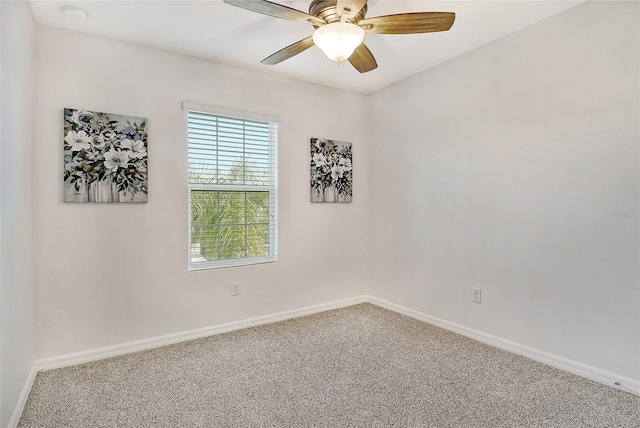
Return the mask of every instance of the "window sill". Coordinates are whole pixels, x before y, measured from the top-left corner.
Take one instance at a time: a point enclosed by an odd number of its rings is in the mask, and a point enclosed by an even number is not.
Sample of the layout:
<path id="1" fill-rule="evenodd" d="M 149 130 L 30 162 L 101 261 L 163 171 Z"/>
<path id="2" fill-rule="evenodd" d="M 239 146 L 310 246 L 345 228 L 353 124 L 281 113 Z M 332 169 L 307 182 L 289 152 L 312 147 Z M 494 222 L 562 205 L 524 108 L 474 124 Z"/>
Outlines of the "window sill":
<path id="1" fill-rule="evenodd" d="M 277 262 L 277 256 L 273 256 L 269 257 L 265 257 L 246 259 L 240 259 L 194 263 L 188 263 L 188 271 L 193 272 L 226 268 L 240 267 L 244 267 Z"/>

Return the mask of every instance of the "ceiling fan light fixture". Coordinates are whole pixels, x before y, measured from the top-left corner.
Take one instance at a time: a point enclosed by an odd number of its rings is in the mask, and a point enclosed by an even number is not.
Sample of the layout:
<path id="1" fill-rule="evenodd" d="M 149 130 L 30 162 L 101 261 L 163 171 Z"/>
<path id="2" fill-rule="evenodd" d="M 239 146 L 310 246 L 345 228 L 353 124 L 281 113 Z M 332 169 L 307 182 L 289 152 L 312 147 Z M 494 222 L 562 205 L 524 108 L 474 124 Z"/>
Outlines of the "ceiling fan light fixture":
<path id="1" fill-rule="evenodd" d="M 317 28 L 313 34 L 313 41 L 323 52 L 329 59 L 339 64 L 350 57 L 358 46 L 363 42 L 365 34 L 364 30 L 357 25 L 345 22 L 335 22 Z"/>

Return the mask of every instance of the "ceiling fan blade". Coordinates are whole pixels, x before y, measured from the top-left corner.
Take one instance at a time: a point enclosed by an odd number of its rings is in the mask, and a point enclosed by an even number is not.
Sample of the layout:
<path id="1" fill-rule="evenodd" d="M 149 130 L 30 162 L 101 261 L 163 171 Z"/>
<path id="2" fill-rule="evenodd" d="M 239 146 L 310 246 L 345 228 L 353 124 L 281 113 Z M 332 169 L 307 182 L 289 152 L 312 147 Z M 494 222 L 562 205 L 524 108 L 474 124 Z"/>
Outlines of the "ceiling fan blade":
<path id="1" fill-rule="evenodd" d="M 363 42 L 354 52 L 349 58 L 349 62 L 361 73 L 365 73 L 374 69 L 377 68 L 377 63 L 371 52 Z"/>
<path id="2" fill-rule="evenodd" d="M 264 59 L 260 62 L 263 64 L 270 65 L 275 65 L 300 53 L 315 45 L 311 36 L 310 36 L 286 47 Z"/>
<path id="3" fill-rule="evenodd" d="M 364 19 L 358 22 L 358 25 L 364 29 L 366 33 L 381 34 L 408 34 L 446 31 L 450 29 L 454 22 L 455 18 L 455 13 L 447 12 L 417 12 L 413 13 L 407 13 L 381 16 Z"/>
<path id="4" fill-rule="evenodd" d="M 336 9 L 341 16 L 347 14 L 351 18 L 355 17 L 360 10 L 367 4 L 367 0 L 337 0 Z"/>
<path id="5" fill-rule="evenodd" d="M 224 0 L 225 3 L 258 13 L 278 18 L 319 26 L 326 25 L 325 21 L 317 17 L 293 8 L 276 3 L 271 2 L 267 0 Z"/>

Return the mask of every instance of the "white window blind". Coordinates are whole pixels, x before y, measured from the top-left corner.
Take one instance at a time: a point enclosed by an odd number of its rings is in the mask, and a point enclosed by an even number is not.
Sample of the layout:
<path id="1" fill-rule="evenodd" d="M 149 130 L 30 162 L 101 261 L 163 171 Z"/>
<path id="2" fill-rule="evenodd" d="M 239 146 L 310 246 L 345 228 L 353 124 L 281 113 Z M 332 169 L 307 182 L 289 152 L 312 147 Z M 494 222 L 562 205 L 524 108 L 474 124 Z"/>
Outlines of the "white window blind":
<path id="1" fill-rule="evenodd" d="M 195 111 L 188 111 L 188 177 L 189 199 L 188 203 L 189 221 L 189 270 L 252 264 L 277 260 L 277 144 L 278 124 L 218 115 Z"/>

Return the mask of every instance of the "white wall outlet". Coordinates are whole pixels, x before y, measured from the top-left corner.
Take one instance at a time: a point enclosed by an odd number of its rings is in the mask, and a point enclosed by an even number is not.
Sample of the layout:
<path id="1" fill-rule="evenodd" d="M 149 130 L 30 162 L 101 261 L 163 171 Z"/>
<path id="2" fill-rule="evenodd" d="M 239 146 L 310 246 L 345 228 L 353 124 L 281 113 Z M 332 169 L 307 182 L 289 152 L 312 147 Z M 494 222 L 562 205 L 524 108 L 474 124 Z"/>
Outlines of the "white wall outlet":
<path id="1" fill-rule="evenodd" d="M 231 283 L 231 295 L 234 296 L 240 295 L 240 282 L 236 281 L 235 281 Z"/>
<path id="2" fill-rule="evenodd" d="M 479 303 L 481 303 L 481 288 L 478 288 L 472 287 L 472 294 L 473 292 L 472 298 L 472 302 Z"/>

